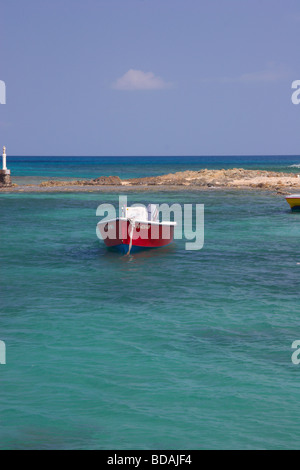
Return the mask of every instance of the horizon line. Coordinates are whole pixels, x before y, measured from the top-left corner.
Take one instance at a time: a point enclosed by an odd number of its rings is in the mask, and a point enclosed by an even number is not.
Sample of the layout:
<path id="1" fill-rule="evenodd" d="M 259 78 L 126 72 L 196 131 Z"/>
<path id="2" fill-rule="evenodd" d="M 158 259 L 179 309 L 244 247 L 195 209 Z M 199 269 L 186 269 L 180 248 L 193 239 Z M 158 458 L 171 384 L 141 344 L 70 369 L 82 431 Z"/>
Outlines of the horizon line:
<path id="1" fill-rule="evenodd" d="M 202 158 L 203 157 L 211 158 L 218 157 L 226 158 L 231 157 L 241 157 L 245 158 L 250 157 L 300 157 L 300 153 L 298 154 L 228 154 L 198 155 L 193 154 L 189 155 L 11 155 L 7 155 L 8 158 L 28 157 L 39 158 L 39 157 L 46 158 L 108 158 L 132 158 L 130 157 L 139 158 L 177 158 L 198 157 Z"/>

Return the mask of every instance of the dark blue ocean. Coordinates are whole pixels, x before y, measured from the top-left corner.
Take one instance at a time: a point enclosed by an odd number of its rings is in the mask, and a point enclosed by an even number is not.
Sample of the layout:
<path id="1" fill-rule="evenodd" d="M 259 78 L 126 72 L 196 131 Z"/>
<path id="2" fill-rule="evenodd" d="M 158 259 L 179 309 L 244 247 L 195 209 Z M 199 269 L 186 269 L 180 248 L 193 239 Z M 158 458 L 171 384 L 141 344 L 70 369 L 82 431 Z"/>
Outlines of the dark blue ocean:
<path id="1" fill-rule="evenodd" d="M 283 197 L 268 191 L 204 191 L 129 193 L 129 203 L 157 203 L 204 204 L 205 222 L 205 246 L 199 251 L 185 251 L 185 240 L 177 240 L 169 248 L 128 256 L 108 252 L 96 235 L 96 209 L 101 202 L 118 204 L 118 194 L 93 192 L 81 193 L 0 193 L 0 264 L 0 339 L 6 343 L 6 365 L 0 364 L 0 449 L 298 449 L 300 440 L 300 366 L 292 363 L 292 342 L 300 339 L 300 213 L 292 213 Z M 19 184 L 53 178 L 89 178 L 114 174 L 122 178 L 159 174 L 189 169 L 238 167 L 289 171 L 299 171 L 300 157 L 285 157 L 79 158 L 48 158 L 8 157 L 8 165 Z"/>
<path id="2" fill-rule="evenodd" d="M 94 178 L 101 176 L 117 175 L 123 178 L 131 178 L 157 175 L 186 170 L 233 168 L 258 169 L 272 171 L 299 172 L 300 164 L 300 156 L 233 156 L 229 157 L 211 156 L 191 157 L 184 157 L 8 157 L 8 165 L 12 172 L 14 182 L 18 184 L 35 184 L 48 179 L 75 179 Z"/>

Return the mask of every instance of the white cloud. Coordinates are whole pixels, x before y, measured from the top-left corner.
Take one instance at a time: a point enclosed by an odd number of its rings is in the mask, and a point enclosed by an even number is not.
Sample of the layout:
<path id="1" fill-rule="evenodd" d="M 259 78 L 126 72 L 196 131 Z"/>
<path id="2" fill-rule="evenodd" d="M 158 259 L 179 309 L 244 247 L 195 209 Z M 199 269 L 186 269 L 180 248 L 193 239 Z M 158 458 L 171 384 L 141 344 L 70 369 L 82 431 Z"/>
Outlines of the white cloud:
<path id="1" fill-rule="evenodd" d="M 156 76 L 151 72 L 145 72 L 138 70 L 131 69 L 112 84 L 112 88 L 119 90 L 157 90 L 162 89 L 169 88 L 173 84 L 165 82 L 162 78 Z"/>

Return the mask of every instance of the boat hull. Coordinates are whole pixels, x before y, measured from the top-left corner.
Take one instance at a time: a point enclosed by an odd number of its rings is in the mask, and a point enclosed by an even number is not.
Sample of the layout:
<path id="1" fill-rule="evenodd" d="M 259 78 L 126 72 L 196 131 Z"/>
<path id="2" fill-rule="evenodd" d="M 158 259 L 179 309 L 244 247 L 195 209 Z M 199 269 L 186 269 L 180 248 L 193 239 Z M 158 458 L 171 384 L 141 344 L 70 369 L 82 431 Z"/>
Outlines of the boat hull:
<path id="1" fill-rule="evenodd" d="M 291 195 L 286 197 L 286 200 L 290 206 L 292 210 L 300 210 L 300 195 Z"/>
<path id="2" fill-rule="evenodd" d="M 171 222 L 165 222 L 161 223 L 153 222 L 136 222 L 133 226 L 128 219 L 116 219 L 98 223 L 98 229 L 104 242 L 107 247 L 121 252 L 127 254 L 131 243 L 130 253 L 134 253 L 143 250 L 163 247 L 168 245 L 174 240 L 174 227 L 175 223 Z"/>
<path id="3" fill-rule="evenodd" d="M 127 254 L 129 251 L 129 246 L 131 245 L 123 244 L 118 244 L 120 245 L 108 246 L 107 245 L 108 250 L 112 251 L 113 252 L 118 252 L 123 254 Z M 142 251 L 151 250 L 155 249 L 155 247 L 146 247 L 142 246 L 142 247 L 133 245 L 130 250 L 130 254 L 136 254 L 142 252 Z"/>

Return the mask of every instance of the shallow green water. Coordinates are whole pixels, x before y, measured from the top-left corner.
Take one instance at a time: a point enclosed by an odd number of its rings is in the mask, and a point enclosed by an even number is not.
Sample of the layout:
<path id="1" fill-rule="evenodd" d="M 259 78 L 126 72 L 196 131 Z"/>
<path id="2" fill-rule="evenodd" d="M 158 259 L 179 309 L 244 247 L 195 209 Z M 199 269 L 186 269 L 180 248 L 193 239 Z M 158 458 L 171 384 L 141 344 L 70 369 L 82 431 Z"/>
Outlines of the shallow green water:
<path id="1" fill-rule="evenodd" d="M 1 267 L 0 276 L 1 294 L 0 339 L 5 341 L 7 349 L 7 365 L 0 365 L 0 448 L 20 448 L 105 449 L 298 448 L 300 436 L 300 367 L 291 363 L 292 341 L 300 339 L 299 300 L 300 257 L 299 249 L 300 213 L 291 213 L 282 197 L 263 193 L 217 192 L 187 193 L 130 194 L 129 202 L 205 203 L 205 245 L 201 251 L 185 251 L 183 241 L 178 241 L 169 249 L 127 257 L 107 252 L 96 236 L 96 207 L 103 202 L 118 202 L 114 194 L 2 194 L 0 200 Z"/>

